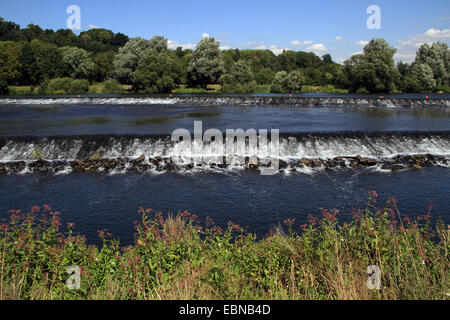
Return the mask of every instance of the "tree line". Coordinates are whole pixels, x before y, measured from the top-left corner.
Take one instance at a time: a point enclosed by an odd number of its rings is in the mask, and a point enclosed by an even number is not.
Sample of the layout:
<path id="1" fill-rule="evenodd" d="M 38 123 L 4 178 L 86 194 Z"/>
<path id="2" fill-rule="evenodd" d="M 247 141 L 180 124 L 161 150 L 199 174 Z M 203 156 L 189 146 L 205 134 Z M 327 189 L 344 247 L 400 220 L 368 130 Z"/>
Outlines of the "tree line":
<path id="1" fill-rule="evenodd" d="M 121 84 L 131 85 L 132 92 L 147 93 L 168 93 L 179 87 L 206 89 L 209 84 L 221 84 L 221 91 L 239 93 L 256 92 L 263 86 L 276 93 L 301 92 L 303 85 L 327 86 L 359 93 L 417 92 L 449 91 L 450 51 L 447 44 L 439 42 L 422 45 L 417 52 L 415 61 L 409 64 L 401 62 L 395 65 L 393 58 L 396 50 L 383 39 L 373 39 L 364 48 L 363 53 L 354 55 L 345 61 L 343 65 L 334 62 L 328 53 L 320 57 L 310 52 L 285 50 L 277 56 L 271 50 L 237 49 L 220 50 L 220 43 L 213 38 L 203 38 L 194 49 L 169 49 L 167 38 L 156 36 L 149 40 L 137 37 L 131 39 L 123 34 L 104 29 L 92 29 L 76 35 L 71 30 L 65 29 L 54 31 L 31 24 L 25 28 L 0 18 L 0 93 L 7 93 L 7 85 L 30 86 L 40 86 L 40 93 L 82 93 L 87 91 L 91 83 L 104 81 L 107 92 L 122 92 Z"/>

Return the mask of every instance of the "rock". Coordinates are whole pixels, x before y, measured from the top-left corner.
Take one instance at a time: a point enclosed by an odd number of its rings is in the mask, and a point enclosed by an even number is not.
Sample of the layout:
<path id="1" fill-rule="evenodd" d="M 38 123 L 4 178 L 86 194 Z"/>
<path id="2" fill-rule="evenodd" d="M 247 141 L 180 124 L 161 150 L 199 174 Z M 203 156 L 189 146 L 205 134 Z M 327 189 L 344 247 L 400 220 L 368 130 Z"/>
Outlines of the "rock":
<path id="1" fill-rule="evenodd" d="M 424 168 L 420 166 L 421 165 L 413 164 L 411 167 L 412 169 L 417 170 L 421 170 Z"/>
<path id="2" fill-rule="evenodd" d="M 328 163 L 328 167 L 332 168 L 336 167 L 336 164 L 334 160 L 330 160 L 326 163 Z"/>
<path id="3" fill-rule="evenodd" d="M 397 171 L 405 168 L 404 167 L 404 166 L 397 164 L 395 166 L 394 164 L 391 168 L 392 171 Z"/>
<path id="4" fill-rule="evenodd" d="M 359 160 L 359 162 L 363 165 L 368 166 L 372 166 L 376 165 L 377 161 L 374 159 L 364 157 L 360 157 Z"/>
<path id="5" fill-rule="evenodd" d="M 135 162 L 139 163 L 144 161 L 145 160 L 145 156 L 143 153 L 141 156 L 136 159 L 135 158 Z"/>
<path id="6" fill-rule="evenodd" d="M 311 165 L 311 161 L 309 159 L 303 158 L 299 160 L 299 164 L 302 164 L 306 166 L 310 166 Z"/>
<path id="7" fill-rule="evenodd" d="M 315 167 L 320 167 L 322 164 L 320 160 L 315 160 L 312 162 L 312 166 Z"/>
<path id="8" fill-rule="evenodd" d="M 358 165 L 358 160 L 353 160 L 350 162 L 350 166 L 353 167 L 357 167 Z"/>
<path id="9" fill-rule="evenodd" d="M 100 153 L 98 152 L 94 154 L 89 157 L 89 160 L 93 161 L 98 160 L 102 160 L 102 157 Z"/>
<path id="10" fill-rule="evenodd" d="M 286 169 L 288 165 L 286 161 L 282 160 L 279 160 L 279 169 Z"/>

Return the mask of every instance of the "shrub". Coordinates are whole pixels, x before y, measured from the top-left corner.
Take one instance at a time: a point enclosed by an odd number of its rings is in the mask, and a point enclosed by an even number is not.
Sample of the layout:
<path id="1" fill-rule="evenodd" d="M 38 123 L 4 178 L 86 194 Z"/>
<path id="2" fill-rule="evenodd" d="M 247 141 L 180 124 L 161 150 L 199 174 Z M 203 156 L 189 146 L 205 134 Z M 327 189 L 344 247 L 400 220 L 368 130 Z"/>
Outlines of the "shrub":
<path id="1" fill-rule="evenodd" d="M 2 73 L 0 73 L 0 94 L 5 95 L 9 93 L 8 85 L 6 80 Z"/>
<path id="2" fill-rule="evenodd" d="M 123 248 L 105 230 L 99 231 L 102 246 L 87 246 L 85 237 L 73 234 L 73 225 L 68 224 L 66 231 L 62 231 L 59 214 L 45 204 L 43 209 L 35 206 L 27 214 L 14 209 L 8 212 L 9 221 L 0 225 L 0 249 L 2 260 L 2 299 L 9 299 L 228 299 L 254 300 L 293 299 L 447 299 L 449 278 L 449 228 L 440 220 L 432 228 L 429 206 L 427 214 L 413 219 L 400 214 L 395 199 L 391 199 L 383 206 L 377 205 L 377 193 L 371 191 L 365 208 L 354 212 L 343 221 L 338 221 L 338 210 L 322 210 L 322 217 L 309 217 L 309 222 L 297 228 L 294 219 L 286 219 L 280 227 L 261 239 L 230 222 L 224 230 L 207 217 L 204 224 L 199 223 L 196 216 L 186 211 L 175 216 L 153 213 L 151 209 L 139 209 L 140 218 L 136 225 L 135 244 Z M 81 290 L 70 290 L 64 285 L 69 276 L 66 271 L 71 264 L 81 268 Z M 376 264 L 381 270 L 381 290 L 368 290 L 366 268 Z"/>
<path id="3" fill-rule="evenodd" d="M 110 79 L 112 80 L 108 80 L 103 83 L 103 88 L 101 92 L 101 93 L 106 94 L 117 94 L 124 93 L 124 90 L 118 81 L 114 79 Z"/>
<path id="4" fill-rule="evenodd" d="M 70 92 L 68 93 L 76 94 L 87 93 L 89 89 L 89 81 L 85 79 L 75 79 L 77 80 L 73 80 L 70 85 Z"/>
<path id="5" fill-rule="evenodd" d="M 87 93 L 89 89 L 89 81 L 85 79 L 75 79 L 64 77 L 66 78 L 57 78 L 50 80 L 46 80 L 41 84 L 40 93 L 49 94 L 76 94 Z"/>

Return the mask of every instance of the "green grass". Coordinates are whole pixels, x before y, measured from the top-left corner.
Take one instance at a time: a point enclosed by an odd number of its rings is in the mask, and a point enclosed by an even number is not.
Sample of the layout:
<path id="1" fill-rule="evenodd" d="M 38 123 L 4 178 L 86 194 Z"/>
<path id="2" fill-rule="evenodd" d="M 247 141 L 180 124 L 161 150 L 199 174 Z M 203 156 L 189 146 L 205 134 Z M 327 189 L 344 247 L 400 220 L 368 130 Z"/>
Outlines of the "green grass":
<path id="1" fill-rule="evenodd" d="M 0 299 L 448 299 L 449 287 L 449 230 L 441 223 L 431 229 L 429 213 L 414 220 L 401 216 L 393 199 L 384 206 L 376 207 L 376 192 L 371 192 L 365 209 L 354 213 L 351 221 L 337 223 L 338 212 L 324 210 L 321 218 L 310 217 L 308 224 L 297 227 L 292 219 L 284 222 L 286 231 L 274 230 L 261 240 L 247 233 L 241 227 L 230 223 L 225 231 L 208 219 L 204 225 L 197 224 L 197 217 L 187 212 L 165 217 L 160 213 L 153 214 L 152 210 L 140 208 L 135 244 L 124 248 L 105 231 L 98 232 L 104 244 L 100 247 L 86 245 L 85 238 L 74 234 L 73 225 L 68 225 L 68 232 L 60 232 L 60 215 L 47 206 L 43 208 L 33 207 L 30 213 L 23 213 L 13 210 L 9 212 L 9 221 L 0 227 L 1 253 Z M 69 276 L 66 271 L 71 264 L 81 267 L 81 290 L 69 290 L 65 284 Z M 372 264 L 381 268 L 381 290 L 369 290 L 366 284 L 368 277 L 366 270 Z"/>

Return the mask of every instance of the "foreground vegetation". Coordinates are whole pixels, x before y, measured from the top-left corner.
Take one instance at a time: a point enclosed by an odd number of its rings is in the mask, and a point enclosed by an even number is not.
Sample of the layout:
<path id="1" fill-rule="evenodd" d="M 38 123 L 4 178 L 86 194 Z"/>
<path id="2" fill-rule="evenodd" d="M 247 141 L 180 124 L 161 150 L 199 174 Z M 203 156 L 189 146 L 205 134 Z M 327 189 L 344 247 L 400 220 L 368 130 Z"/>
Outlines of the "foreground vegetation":
<path id="1" fill-rule="evenodd" d="M 135 245 L 123 247 L 105 231 L 98 231 L 103 243 L 102 247 L 88 246 L 84 237 L 73 234 L 73 224 L 69 224 L 66 232 L 60 232 L 60 215 L 47 206 L 43 208 L 33 207 L 30 213 L 23 214 L 17 210 L 9 211 L 9 221 L 1 226 L 1 258 L 0 299 L 448 299 L 450 290 L 449 255 L 449 229 L 441 222 L 431 229 L 430 220 L 430 208 L 426 215 L 413 219 L 400 216 L 395 199 L 390 199 L 384 207 L 377 207 L 377 193 L 370 192 L 366 208 L 354 213 L 351 221 L 337 224 L 337 211 L 324 210 L 321 219 L 310 217 L 308 223 L 298 228 L 292 219 L 284 221 L 285 232 L 280 229 L 271 232 L 263 239 L 257 240 L 254 234 L 246 234 L 242 228 L 230 222 L 227 229 L 223 230 L 208 217 L 203 227 L 197 223 L 197 217 L 187 212 L 164 218 L 161 213 L 153 214 L 151 209 L 140 209 L 141 220 L 136 225 Z M 66 271 L 71 264 L 81 267 L 81 290 L 69 290 L 65 284 L 69 276 Z M 369 290 L 366 284 L 368 277 L 366 270 L 372 264 L 381 268 L 381 290 Z"/>
<path id="2" fill-rule="evenodd" d="M 388 93 L 411 92 L 450 92 L 450 50 L 446 43 L 439 42 L 423 45 L 418 49 L 415 61 L 409 64 L 401 62 L 395 65 L 393 57 L 397 50 L 382 39 L 373 39 L 364 48 L 363 52 L 352 56 L 342 65 L 334 62 L 330 54 L 325 54 L 321 57 L 311 52 L 285 50 L 276 56 L 271 50 L 245 49 L 233 49 L 221 50 L 220 43 L 209 37 L 201 40 L 194 50 L 176 47 L 162 36 L 154 36 L 149 40 L 136 37 L 131 39 L 123 34 L 104 29 L 93 29 L 76 35 L 70 30 L 42 30 L 39 26 L 31 24 L 25 28 L 0 18 L 0 94 L 9 94 L 8 86 L 39 86 L 39 93 L 46 94 L 75 93 L 80 94 L 89 92 L 89 84 L 105 82 L 107 88 L 104 93 L 122 93 L 120 85 L 129 85 L 132 92 L 145 93 L 197 92 L 206 91 L 208 84 L 220 84 L 221 92 L 232 93 L 259 93 L 263 92 L 290 93 L 306 92 L 301 88 L 305 86 L 325 88 L 325 92 Z"/>

